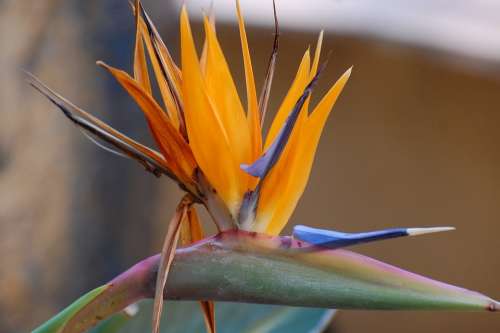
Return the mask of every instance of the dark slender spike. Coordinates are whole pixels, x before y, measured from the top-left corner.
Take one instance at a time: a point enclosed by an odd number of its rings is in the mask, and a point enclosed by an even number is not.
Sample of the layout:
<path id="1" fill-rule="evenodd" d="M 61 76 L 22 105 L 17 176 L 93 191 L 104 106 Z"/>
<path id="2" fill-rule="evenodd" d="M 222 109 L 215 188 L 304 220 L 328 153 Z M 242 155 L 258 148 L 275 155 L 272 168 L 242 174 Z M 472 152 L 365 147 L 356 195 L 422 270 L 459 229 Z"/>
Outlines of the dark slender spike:
<path id="1" fill-rule="evenodd" d="M 170 92 L 174 99 L 178 113 L 179 123 L 179 131 L 188 143 L 188 138 L 182 101 L 173 83 L 173 79 L 170 75 L 167 69 L 168 66 L 160 51 L 159 46 L 162 46 L 166 52 L 170 62 L 173 63 L 172 57 L 170 55 L 166 46 L 163 42 L 157 30 L 149 16 L 140 2 L 139 1 L 140 10 L 144 19 L 149 34 L 152 41 L 153 47 L 155 52 L 155 56 L 159 62 L 162 73 L 167 83 Z"/>
<path id="2" fill-rule="evenodd" d="M 277 56 L 279 45 L 279 26 L 276 7 L 275 0 L 273 0 L 273 8 L 275 29 L 273 45 L 272 51 L 269 60 L 265 79 L 264 83 L 259 99 L 259 108 L 261 116 L 261 127 L 263 126 L 265 118 L 267 111 L 271 88 L 276 64 Z"/>
<path id="3" fill-rule="evenodd" d="M 157 176 L 164 174 L 177 181 L 176 177 L 166 168 L 153 158 L 147 155 L 102 127 L 91 119 L 85 117 L 83 111 L 81 111 L 74 105 L 53 91 L 35 77 L 31 73 L 25 72 L 28 76 L 27 81 L 32 86 L 59 108 L 66 117 L 79 128 L 94 138 L 97 138 L 111 145 L 119 151 L 112 151 L 116 153 L 122 153 L 128 157 L 138 162 L 145 167 L 146 170 Z M 119 133 L 131 141 L 133 140 Z"/>

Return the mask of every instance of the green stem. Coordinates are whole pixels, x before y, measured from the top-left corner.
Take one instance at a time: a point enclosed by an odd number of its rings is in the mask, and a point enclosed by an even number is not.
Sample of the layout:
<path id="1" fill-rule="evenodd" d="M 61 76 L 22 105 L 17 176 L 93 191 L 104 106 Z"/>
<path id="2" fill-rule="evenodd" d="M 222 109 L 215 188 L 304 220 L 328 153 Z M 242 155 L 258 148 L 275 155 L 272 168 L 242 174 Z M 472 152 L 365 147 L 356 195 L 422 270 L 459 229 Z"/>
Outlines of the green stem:
<path id="1" fill-rule="evenodd" d="M 500 309 L 499 303 L 481 294 L 429 279 L 345 250 L 328 250 L 304 248 L 307 244 L 285 237 L 272 237 L 255 233 L 228 231 L 185 248 L 178 249 L 166 285 L 166 298 L 174 300 L 208 300 L 276 304 L 297 306 L 345 309 L 424 310 L 446 310 L 495 311 Z M 150 298 L 154 296 L 156 276 L 159 259 L 158 255 L 142 261 L 110 282 L 107 289 L 68 321 L 63 332 L 83 332 L 105 318 L 142 298 Z"/>

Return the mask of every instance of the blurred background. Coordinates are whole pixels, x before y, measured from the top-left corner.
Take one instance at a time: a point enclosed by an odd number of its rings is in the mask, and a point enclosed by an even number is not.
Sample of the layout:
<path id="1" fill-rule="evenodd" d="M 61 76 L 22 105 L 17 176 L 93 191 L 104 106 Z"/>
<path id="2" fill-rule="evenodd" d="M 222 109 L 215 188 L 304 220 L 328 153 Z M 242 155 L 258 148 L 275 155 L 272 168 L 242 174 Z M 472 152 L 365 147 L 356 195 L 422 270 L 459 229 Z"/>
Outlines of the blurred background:
<path id="1" fill-rule="evenodd" d="M 352 64 L 355 70 L 325 129 L 307 189 L 288 227 L 301 223 L 352 232 L 400 226 L 405 227 L 454 225 L 458 231 L 419 238 L 394 240 L 357 247 L 353 250 L 428 276 L 499 297 L 500 167 L 500 4 L 493 0 L 470 1 L 326 0 L 276 0 L 282 35 L 270 108 L 275 111 L 293 77 L 305 47 L 315 45 L 318 32 L 325 28 L 324 55 L 331 51 L 329 65 L 317 88 L 316 98 Z M 133 18 L 127 0 L 15 0 L 0 0 L 0 256 L 0 332 L 25 332 L 38 325 L 86 291 L 105 282 L 139 260 L 160 250 L 165 230 L 180 194 L 168 179 L 155 179 L 134 163 L 106 153 L 88 141 L 58 113 L 52 105 L 25 83 L 19 70 L 28 69 L 65 97 L 141 142 L 153 145 L 140 111 L 109 75 L 94 65 L 100 59 L 131 72 L 134 33 Z M 329 332 L 445 332 L 500 331 L 498 316 L 485 313 L 461 313 L 340 311 Z M 257 83 L 262 84 L 273 37 L 271 0 L 240 0 L 246 20 Z M 243 69 L 233 0 L 214 0 L 218 34 L 240 89 L 244 93 Z M 143 0 L 145 6 L 160 29 L 166 43 L 177 59 L 179 2 L 172 0 Z M 210 7 L 210 1 L 187 1 L 195 31 L 201 39 L 200 13 Z"/>

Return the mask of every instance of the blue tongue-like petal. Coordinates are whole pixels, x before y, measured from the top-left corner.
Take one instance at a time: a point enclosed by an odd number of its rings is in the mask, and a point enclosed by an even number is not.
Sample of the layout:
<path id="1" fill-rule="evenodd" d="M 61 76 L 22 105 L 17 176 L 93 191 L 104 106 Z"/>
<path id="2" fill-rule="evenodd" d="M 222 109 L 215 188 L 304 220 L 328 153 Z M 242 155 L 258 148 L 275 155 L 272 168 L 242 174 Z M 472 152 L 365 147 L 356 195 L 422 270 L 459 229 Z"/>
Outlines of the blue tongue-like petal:
<path id="1" fill-rule="evenodd" d="M 414 228 L 394 228 L 369 232 L 355 233 L 345 233 L 332 230 L 318 229 L 301 225 L 296 225 L 293 230 L 293 237 L 311 244 L 317 246 L 333 249 L 344 247 L 357 244 L 371 242 L 379 240 L 408 236 L 413 236 L 430 233 L 453 230 L 455 229 L 452 227 Z"/>

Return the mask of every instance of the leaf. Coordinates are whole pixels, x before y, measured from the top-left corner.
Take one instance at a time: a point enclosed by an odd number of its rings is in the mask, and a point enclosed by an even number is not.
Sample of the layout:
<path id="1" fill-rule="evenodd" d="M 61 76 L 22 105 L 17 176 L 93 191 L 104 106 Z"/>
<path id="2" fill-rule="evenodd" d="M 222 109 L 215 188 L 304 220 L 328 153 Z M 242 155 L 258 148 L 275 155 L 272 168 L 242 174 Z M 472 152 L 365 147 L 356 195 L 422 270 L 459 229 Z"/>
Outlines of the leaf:
<path id="1" fill-rule="evenodd" d="M 89 331 L 89 333 L 119 333 L 128 321 L 136 315 L 139 310 L 139 306 L 136 304 L 132 304 L 120 312 L 105 320 L 100 323 L 94 328 Z"/>
<path id="2" fill-rule="evenodd" d="M 319 333 L 332 318 L 334 314 L 333 310 L 254 304 L 232 303 L 218 303 L 216 318 L 218 326 L 218 333 L 233 333 L 237 332 L 248 333 Z M 169 311 L 163 315 L 161 333 L 204 333 L 204 320 L 197 310 L 198 302 L 175 302 L 171 301 L 167 303 Z M 151 301 L 146 300 L 139 303 L 141 310 L 137 316 L 127 322 L 119 333 L 125 333 L 148 332 L 150 323 L 149 319 L 152 306 Z"/>
<path id="3" fill-rule="evenodd" d="M 352 69 L 349 69 L 337 80 L 315 108 L 311 114 L 305 121 L 294 151 L 292 156 L 282 174 L 281 177 L 287 179 L 287 184 L 281 183 L 279 189 L 278 206 L 276 207 L 271 220 L 265 230 L 266 233 L 275 235 L 279 234 L 290 218 L 307 184 L 323 127 L 331 110 L 349 78 Z"/>
<path id="4" fill-rule="evenodd" d="M 61 331 L 64 327 L 64 326 L 71 318 L 88 304 L 101 294 L 110 286 L 104 285 L 93 290 L 87 293 L 74 302 L 62 311 L 46 322 L 42 325 L 32 331 L 32 333 L 56 333 Z"/>
<path id="5" fill-rule="evenodd" d="M 375 310 L 430 310 L 500 312 L 500 303 L 485 295 L 424 277 L 359 254 L 341 249 L 314 251 L 300 251 L 309 244 L 286 237 L 274 237 L 258 233 L 232 230 L 224 232 L 196 243 L 189 247 L 177 249 L 174 263 L 169 274 L 166 297 L 175 300 L 211 300 L 225 302 L 243 302 L 265 304 L 279 304 L 288 306 Z M 65 329 L 72 333 L 80 333 L 92 327 L 99 321 L 144 298 L 152 298 L 155 293 L 155 284 L 151 283 L 158 275 L 159 254 L 138 263 L 111 281 L 104 290 L 86 302 L 66 319 Z M 168 312 L 169 318 L 176 318 L 176 313 Z M 193 322 L 184 322 L 187 328 Z M 53 332 L 45 329 L 37 332 Z M 190 332 L 186 329 L 180 332 Z"/>

